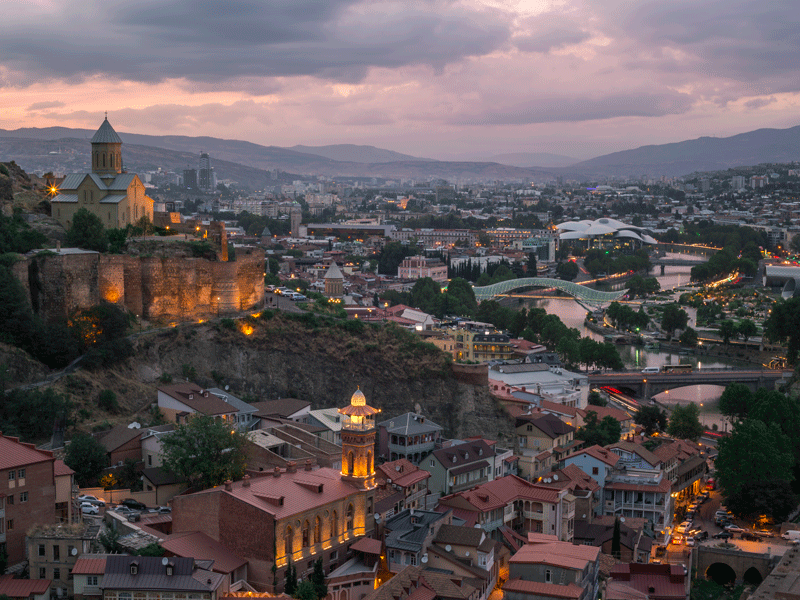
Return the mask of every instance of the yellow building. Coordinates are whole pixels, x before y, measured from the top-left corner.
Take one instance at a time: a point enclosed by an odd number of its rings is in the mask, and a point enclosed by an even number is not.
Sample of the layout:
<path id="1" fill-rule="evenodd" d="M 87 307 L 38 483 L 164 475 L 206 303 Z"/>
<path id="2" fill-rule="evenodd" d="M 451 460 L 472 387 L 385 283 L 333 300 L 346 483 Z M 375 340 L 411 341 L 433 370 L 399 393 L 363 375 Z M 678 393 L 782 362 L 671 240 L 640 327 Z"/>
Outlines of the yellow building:
<path id="1" fill-rule="evenodd" d="M 71 226 L 75 213 L 83 207 L 99 217 L 106 228 L 122 228 L 137 221 L 144 216 L 153 219 L 153 200 L 146 195 L 144 185 L 136 174 L 123 172 L 121 149 L 122 141 L 106 118 L 91 140 L 92 149 L 91 172 L 70 174 L 64 180 L 59 187 L 58 194 L 51 199 L 52 215 L 67 228 Z"/>

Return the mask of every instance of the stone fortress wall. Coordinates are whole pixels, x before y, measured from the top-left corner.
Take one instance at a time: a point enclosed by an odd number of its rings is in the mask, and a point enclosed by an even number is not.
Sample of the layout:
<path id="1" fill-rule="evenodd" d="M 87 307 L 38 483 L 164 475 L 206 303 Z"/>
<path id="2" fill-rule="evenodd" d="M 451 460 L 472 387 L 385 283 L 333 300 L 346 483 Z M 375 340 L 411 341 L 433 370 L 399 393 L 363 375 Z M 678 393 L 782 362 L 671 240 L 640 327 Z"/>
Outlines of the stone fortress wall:
<path id="1" fill-rule="evenodd" d="M 248 310 L 262 305 L 264 300 L 264 252 L 255 248 L 237 248 L 236 261 L 224 262 L 200 258 L 111 255 L 73 249 L 61 249 L 25 256 L 13 266 L 14 273 L 25 288 L 34 311 L 46 320 L 66 318 L 75 311 L 99 304 L 102 300 L 123 305 L 136 316 L 151 320 L 190 320 Z"/>

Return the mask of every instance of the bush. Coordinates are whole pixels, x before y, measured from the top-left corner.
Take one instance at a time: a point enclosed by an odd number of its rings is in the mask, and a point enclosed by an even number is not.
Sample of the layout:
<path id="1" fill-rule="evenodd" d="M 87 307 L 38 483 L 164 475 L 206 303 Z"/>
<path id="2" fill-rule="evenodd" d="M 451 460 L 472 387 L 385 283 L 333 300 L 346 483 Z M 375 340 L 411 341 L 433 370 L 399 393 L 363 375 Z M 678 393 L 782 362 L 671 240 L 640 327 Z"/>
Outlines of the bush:
<path id="1" fill-rule="evenodd" d="M 220 320 L 220 325 L 225 328 L 231 330 L 235 329 L 235 322 L 233 319 L 229 318 L 224 318 Z"/>
<path id="2" fill-rule="evenodd" d="M 163 372 L 159 378 L 159 382 L 166 384 L 172 383 L 173 379 L 172 375 L 166 372 Z"/>
<path id="3" fill-rule="evenodd" d="M 118 411 L 119 407 L 116 395 L 112 390 L 103 390 L 98 397 L 98 404 L 100 408 L 108 412 L 114 413 Z"/>

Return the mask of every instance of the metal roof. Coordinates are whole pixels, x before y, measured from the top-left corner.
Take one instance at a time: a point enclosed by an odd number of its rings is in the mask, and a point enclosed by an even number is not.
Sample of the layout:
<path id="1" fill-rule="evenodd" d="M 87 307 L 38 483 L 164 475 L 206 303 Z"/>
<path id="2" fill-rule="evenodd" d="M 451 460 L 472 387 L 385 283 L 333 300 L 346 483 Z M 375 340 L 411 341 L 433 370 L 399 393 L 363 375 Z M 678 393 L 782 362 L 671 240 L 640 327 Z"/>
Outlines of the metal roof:
<path id="1" fill-rule="evenodd" d="M 438 431 L 443 431 L 443 427 L 425 417 L 416 413 L 410 412 L 382 422 L 377 425 L 380 427 L 384 427 L 389 433 L 409 435 Z"/>
<path id="2" fill-rule="evenodd" d="M 114 179 L 107 187 L 108 190 L 121 190 L 126 191 L 130 185 L 137 176 L 135 173 L 119 173 Z"/>
<path id="3" fill-rule="evenodd" d="M 101 125 L 90 141 L 93 144 L 97 143 L 106 144 L 122 144 L 122 141 L 113 128 L 106 117 Z"/>
<path id="4" fill-rule="evenodd" d="M 59 194 L 51 199 L 51 203 L 78 203 L 78 194 Z"/>
<path id="5" fill-rule="evenodd" d="M 107 557 L 103 586 L 103 590 L 144 590 L 197 591 L 206 592 L 215 590 L 223 580 L 222 575 L 208 571 L 196 572 L 194 558 L 170 557 L 167 562 L 173 565 L 173 575 L 167 575 L 166 566 L 162 564 L 162 558 L 141 556 L 113 555 Z M 136 574 L 131 574 L 131 564 L 136 564 Z"/>

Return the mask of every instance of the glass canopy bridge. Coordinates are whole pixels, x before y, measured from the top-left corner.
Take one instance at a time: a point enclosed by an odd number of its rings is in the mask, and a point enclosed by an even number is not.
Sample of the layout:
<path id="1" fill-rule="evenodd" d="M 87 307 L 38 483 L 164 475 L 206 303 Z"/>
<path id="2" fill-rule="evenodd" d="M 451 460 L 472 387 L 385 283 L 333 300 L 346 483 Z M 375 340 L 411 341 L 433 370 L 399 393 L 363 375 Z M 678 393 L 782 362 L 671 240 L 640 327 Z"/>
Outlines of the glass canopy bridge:
<path id="1" fill-rule="evenodd" d="M 478 302 L 506 295 L 511 291 L 533 287 L 557 289 L 568 294 L 581 304 L 595 309 L 603 307 L 620 298 L 628 292 L 624 289 L 608 292 L 593 289 L 586 286 L 558 279 L 535 277 L 537 278 L 524 278 L 508 280 L 487 286 L 472 287 Z"/>

